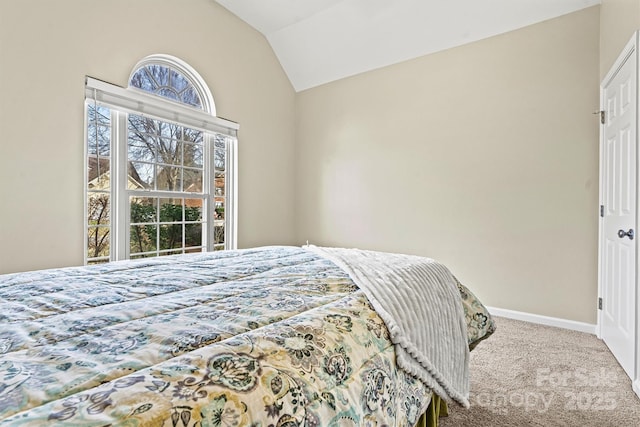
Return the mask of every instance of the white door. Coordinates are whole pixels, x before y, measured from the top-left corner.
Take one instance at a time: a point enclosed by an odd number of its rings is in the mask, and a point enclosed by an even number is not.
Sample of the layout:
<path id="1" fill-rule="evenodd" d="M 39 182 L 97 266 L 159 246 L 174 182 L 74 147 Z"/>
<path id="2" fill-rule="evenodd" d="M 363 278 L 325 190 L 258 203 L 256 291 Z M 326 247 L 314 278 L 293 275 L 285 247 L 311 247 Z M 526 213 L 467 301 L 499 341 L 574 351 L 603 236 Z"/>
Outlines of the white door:
<path id="1" fill-rule="evenodd" d="M 634 42 L 623 53 L 603 82 L 601 97 L 605 114 L 601 145 L 601 200 L 600 263 L 601 296 L 600 331 L 601 337 L 630 377 L 634 379 L 635 345 L 636 272 L 636 190 L 637 177 L 636 173 L 637 95 L 637 48 Z"/>

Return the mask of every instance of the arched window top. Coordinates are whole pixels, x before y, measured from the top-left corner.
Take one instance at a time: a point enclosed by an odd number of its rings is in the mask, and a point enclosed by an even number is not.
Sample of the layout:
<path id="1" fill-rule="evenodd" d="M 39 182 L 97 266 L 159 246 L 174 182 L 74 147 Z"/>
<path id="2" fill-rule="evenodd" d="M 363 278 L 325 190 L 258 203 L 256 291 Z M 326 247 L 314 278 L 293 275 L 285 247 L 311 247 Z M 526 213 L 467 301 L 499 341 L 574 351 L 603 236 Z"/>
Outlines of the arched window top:
<path id="1" fill-rule="evenodd" d="M 153 94 L 203 110 L 215 116 L 215 107 L 211 93 L 201 77 L 192 67 L 177 58 L 166 55 L 153 55 L 145 58 L 137 64 L 129 80 L 129 86 L 137 88 Z"/>

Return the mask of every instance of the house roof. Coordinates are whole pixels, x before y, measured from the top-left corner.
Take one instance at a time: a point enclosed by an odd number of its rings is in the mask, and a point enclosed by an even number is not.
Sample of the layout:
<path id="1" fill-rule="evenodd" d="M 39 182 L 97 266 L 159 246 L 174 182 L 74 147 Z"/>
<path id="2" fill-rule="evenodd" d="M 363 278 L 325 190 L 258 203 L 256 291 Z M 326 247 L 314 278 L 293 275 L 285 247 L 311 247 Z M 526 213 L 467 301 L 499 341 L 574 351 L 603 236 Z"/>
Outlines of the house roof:
<path id="1" fill-rule="evenodd" d="M 297 92 L 346 77 L 489 37 L 599 4 L 599 0 L 347 0 L 215 0 L 265 35 Z"/>
<path id="2" fill-rule="evenodd" d="M 89 156 L 87 160 L 88 174 L 87 178 L 89 183 L 93 182 L 97 178 L 102 175 L 109 176 L 110 174 L 110 160 L 106 157 Z M 136 169 L 131 162 L 129 162 L 128 169 L 128 178 L 141 188 L 147 187 L 139 175 Z"/>
<path id="3" fill-rule="evenodd" d="M 109 171 L 110 162 L 108 158 L 103 157 L 89 156 L 87 165 L 88 169 L 88 182 L 95 180 L 98 176 L 103 174 Z"/>

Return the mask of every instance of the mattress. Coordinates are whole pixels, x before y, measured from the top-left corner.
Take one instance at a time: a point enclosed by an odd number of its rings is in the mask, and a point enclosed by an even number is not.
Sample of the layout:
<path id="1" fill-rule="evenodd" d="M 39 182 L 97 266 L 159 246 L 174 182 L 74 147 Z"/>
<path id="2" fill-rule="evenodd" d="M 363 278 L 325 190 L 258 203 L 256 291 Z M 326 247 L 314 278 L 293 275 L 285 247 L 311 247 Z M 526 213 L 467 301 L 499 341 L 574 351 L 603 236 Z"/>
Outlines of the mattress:
<path id="1" fill-rule="evenodd" d="M 376 425 L 413 426 L 429 405 L 431 389 L 396 366 L 394 346 L 383 321 L 347 273 L 329 260 L 304 248 L 280 246 L 171 256 L 82 267 L 55 269 L 0 276 L 0 425 L 34 426 L 67 424 L 77 426 L 211 426 Z M 493 332 L 494 324 L 485 307 L 464 285 L 457 283 L 467 323 L 468 344 L 472 347 Z"/>

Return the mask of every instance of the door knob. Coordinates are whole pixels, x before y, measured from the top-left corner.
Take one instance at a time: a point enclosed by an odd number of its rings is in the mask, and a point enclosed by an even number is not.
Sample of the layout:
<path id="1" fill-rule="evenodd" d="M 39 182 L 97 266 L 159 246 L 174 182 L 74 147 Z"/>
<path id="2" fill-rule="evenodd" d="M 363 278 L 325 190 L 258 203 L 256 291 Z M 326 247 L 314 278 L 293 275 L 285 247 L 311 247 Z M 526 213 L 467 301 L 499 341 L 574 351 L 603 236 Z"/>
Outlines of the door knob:
<path id="1" fill-rule="evenodd" d="M 633 240 L 634 236 L 634 231 L 633 229 L 629 229 L 626 233 L 624 230 L 619 230 L 618 233 L 619 238 L 624 238 L 625 236 L 629 237 L 630 240 Z"/>

